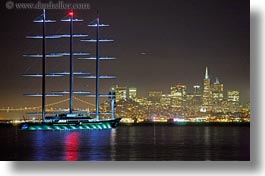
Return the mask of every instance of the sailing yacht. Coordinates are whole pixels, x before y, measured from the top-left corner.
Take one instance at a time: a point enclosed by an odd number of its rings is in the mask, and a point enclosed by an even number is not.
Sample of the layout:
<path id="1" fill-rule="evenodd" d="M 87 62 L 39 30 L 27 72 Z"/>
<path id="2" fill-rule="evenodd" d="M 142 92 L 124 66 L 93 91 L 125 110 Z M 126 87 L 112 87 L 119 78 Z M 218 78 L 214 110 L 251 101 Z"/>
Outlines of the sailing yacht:
<path id="1" fill-rule="evenodd" d="M 41 77 L 42 79 L 42 94 L 24 94 L 27 96 L 37 96 L 42 97 L 42 113 L 41 111 L 42 118 L 41 122 L 26 122 L 21 124 L 20 129 L 23 130 L 66 130 L 101 129 L 107 129 L 116 128 L 122 118 L 115 118 L 115 92 L 110 92 L 107 94 L 102 94 L 99 92 L 100 88 L 100 79 L 111 79 L 116 77 L 113 76 L 100 75 L 100 60 L 110 60 L 116 58 L 108 57 L 101 57 L 99 51 L 100 42 L 111 42 L 114 40 L 108 39 L 101 39 L 99 35 L 100 29 L 103 27 L 108 27 L 109 25 L 100 23 L 99 14 L 97 17 L 88 27 L 95 28 L 96 32 L 96 39 L 81 39 L 80 42 L 91 42 L 96 44 L 96 57 L 78 58 L 84 60 L 93 60 L 96 62 L 95 75 L 90 75 L 90 73 L 78 72 L 74 72 L 74 67 L 73 56 L 86 56 L 90 53 L 78 52 L 73 52 L 73 38 L 82 38 L 88 36 L 84 34 L 74 34 L 73 32 L 74 22 L 80 22 L 84 21 L 74 17 L 74 12 L 72 9 L 66 17 L 61 20 L 61 21 L 69 23 L 69 35 L 65 34 L 61 35 L 46 35 L 46 23 L 53 23 L 57 21 L 46 19 L 46 11 L 43 9 L 42 15 L 32 22 L 42 23 L 43 30 L 41 36 L 29 36 L 26 38 L 37 39 L 42 39 L 42 54 L 34 54 L 24 55 L 25 57 L 42 58 L 42 74 L 28 74 L 22 76 Z M 46 98 L 49 97 L 62 96 L 65 94 L 69 94 L 69 112 L 55 112 L 48 116 L 46 110 Z M 53 73 L 46 73 L 46 58 L 52 58 L 63 57 L 65 56 L 69 56 L 69 72 Z M 59 77 L 69 75 L 69 91 L 59 91 L 50 93 L 46 93 L 46 77 Z M 83 112 L 75 111 L 73 107 L 73 95 L 76 94 L 82 96 L 91 97 L 95 97 L 95 112 Z M 54 39 L 65 38 L 63 37 L 69 38 L 69 43 L 70 49 L 69 53 L 46 53 L 46 39 Z M 80 78 L 85 79 L 95 79 L 96 89 L 95 95 L 87 91 L 74 91 L 74 75 L 76 75 Z M 105 97 L 109 98 L 110 104 L 110 112 L 100 112 L 100 97 Z M 103 119 L 99 117 L 108 113 L 112 117 Z M 90 116 L 94 113 L 94 117 Z"/>

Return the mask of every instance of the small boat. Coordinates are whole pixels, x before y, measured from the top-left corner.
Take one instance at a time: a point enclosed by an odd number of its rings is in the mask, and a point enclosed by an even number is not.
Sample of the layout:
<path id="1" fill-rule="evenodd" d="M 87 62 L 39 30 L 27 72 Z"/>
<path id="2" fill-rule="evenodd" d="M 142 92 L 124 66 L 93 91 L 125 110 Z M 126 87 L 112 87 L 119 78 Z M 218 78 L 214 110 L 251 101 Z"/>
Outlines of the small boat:
<path id="1" fill-rule="evenodd" d="M 73 22 L 77 22 L 84 21 L 74 18 L 74 12 L 71 10 L 66 17 L 60 21 L 70 22 L 70 34 L 56 35 L 46 35 L 46 23 L 56 22 L 53 20 L 46 20 L 46 12 L 44 8 L 42 15 L 33 22 L 43 23 L 43 36 L 29 36 L 26 38 L 37 39 L 42 39 L 43 45 L 42 54 L 34 54 L 24 55 L 25 57 L 42 58 L 42 74 L 32 74 L 24 75 L 22 76 L 42 77 L 42 94 L 24 94 L 27 96 L 37 96 L 42 97 L 42 120 L 39 122 L 25 122 L 20 125 L 20 130 L 72 130 L 107 129 L 116 128 L 122 118 L 115 118 L 115 92 L 113 91 L 106 94 L 99 94 L 100 86 L 100 79 L 108 79 L 115 78 L 115 76 L 106 76 L 100 75 L 99 68 L 100 60 L 110 60 L 116 58 L 108 57 L 101 57 L 99 54 L 99 44 L 102 42 L 111 42 L 114 40 L 106 39 L 99 39 L 99 32 L 100 28 L 110 26 L 105 24 L 101 24 L 99 16 L 90 24 L 87 26 L 96 28 L 96 39 L 84 39 L 79 41 L 84 42 L 89 42 L 96 43 L 96 56 L 87 58 L 79 58 L 85 60 L 96 60 L 96 76 L 90 75 L 88 73 L 78 72 L 74 72 L 73 60 L 73 56 L 83 56 L 88 55 L 88 53 L 78 52 L 77 53 L 73 52 L 73 38 L 78 37 L 85 37 L 88 35 L 82 34 L 73 34 Z M 51 112 L 46 112 L 46 97 L 62 96 L 65 94 L 69 94 L 69 112 L 55 112 L 50 116 L 46 116 Z M 46 73 L 46 58 L 51 57 L 62 57 L 64 56 L 69 56 L 69 61 L 70 65 L 69 72 L 53 73 Z M 45 50 L 46 46 L 46 39 L 53 39 L 62 38 L 66 37 L 70 39 L 70 53 L 55 53 L 47 54 Z M 69 91 L 60 91 L 47 94 L 46 91 L 46 77 L 56 77 L 65 76 L 69 76 Z M 79 112 L 74 110 L 73 105 L 73 94 L 88 97 L 95 97 L 95 112 Z M 89 92 L 77 91 L 72 90 L 74 86 L 73 83 L 74 75 L 78 75 L 81 79 L 95 79 L 96 89 L 95 95 Z M 99 97 L 105 97 L 109 98 L 111 112 L 100 112 Z M 100 115 L 109 114 L 111 118 L 100 118 Z"/>

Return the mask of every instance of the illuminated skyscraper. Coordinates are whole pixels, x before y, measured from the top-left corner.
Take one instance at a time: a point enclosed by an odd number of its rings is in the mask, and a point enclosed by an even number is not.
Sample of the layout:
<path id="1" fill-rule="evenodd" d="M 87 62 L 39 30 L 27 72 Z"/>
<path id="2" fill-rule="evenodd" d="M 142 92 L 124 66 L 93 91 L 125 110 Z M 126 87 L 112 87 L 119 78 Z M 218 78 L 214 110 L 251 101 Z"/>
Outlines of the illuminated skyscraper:
<path id="1" fill-rule="evenodd" d="M 224 99 L 223 88 L 223 84 L 220 83 L 218 78 L 216 78 L 216 80 L 214 84 L 213 85 L 212 89 L 213 103 L 213 111 L 216 112 L 222 112 L 223 110 L 222 103 Z"/>
<path id="2" fill-rule="evenodd" d="M 181 99 L 181 100 L 185 99 L 186 95 L 186 91 L 187 89 L 186 85 L 181 84 L 177 84 L 177 85 L 171 87 L 171 95 L 174 96 L 175 96 Z"/>
<path id="3" fill-rule="evenodd" d="M 208 67 L 206 67 L 204 82 L 204 86 L 203 93 L 202 101 L 203 103 L 201 108 L 201 112 L 207 112 L 212 111 L 212 92 L 211 87 L 210 80 L 208 72 Z"/>
<path id="4" fill-rule="evenodd" d="M 127 87 L 120 87 L 116 86 L 115 90 L 116 96 L 116 101 L 118 102 L 122 100 L 126 100 L 127 98 Z"/>
<path id="5" fill-rule="evenodd" d="M 217 77 L 216 80 L 213 86 L 212 92 L 213 96 L 213 100 L 214 102 L 218 102 L 223 101 L 224 96 L 223 93 L 223 84 L 220 83 Z"/>
<path id="6" fill-rule="evenodd" d="M 187 89 L 186 85 L 181 84 L 177 84 L 177 85 L 171 87 L 171 94 L 172 106 L 175 107 L 181 107 L 186 100 L 187 96 L 186 91 L 187 93 Z"/>
<path id="7" fill-rule="evenodd" d="M 187 93 L 187 97 L 186 100 L 187 100 L 185 105 L 186 111 L 188 108 L 188 111 L 193 113 L 198 112 L 200 111 L 202 103 L 202 99 L 201 86 L 199 84 L 195 84 L 193 87 L 193 93 L 189 95 Z"/>
<path id="8" fill-rule="evenodd" d="M 236 90 L 231 90 L 233 91 L 229 91 L 228 90 L 227 95 L 228 108 L 230 112 L 239 112 L 240 110 L 240 92 Z"/>
<path id="9" fill-rule="evenodd" d="M 164 105 L 169 106 L 171 103 L 171 95 L 169 94 L 170 95 L 165 94 L 162 94 L 162 96 L 160 100 L 161 105 Z"/>
<path id="10" fill-rule="evenodd" d="M 133 100 L 136 98 L 137 94 L 137 88 L 129 88 L 129 98 Z"/>
<path id="11" fill-rule="evenodd" d="M 239 103 L 240 101 L 240 95 L 239 91 L 234 90 L 232 91 L 228 91 L 227 94 L 227 98 L 228 102 L 230 102 Z"/>

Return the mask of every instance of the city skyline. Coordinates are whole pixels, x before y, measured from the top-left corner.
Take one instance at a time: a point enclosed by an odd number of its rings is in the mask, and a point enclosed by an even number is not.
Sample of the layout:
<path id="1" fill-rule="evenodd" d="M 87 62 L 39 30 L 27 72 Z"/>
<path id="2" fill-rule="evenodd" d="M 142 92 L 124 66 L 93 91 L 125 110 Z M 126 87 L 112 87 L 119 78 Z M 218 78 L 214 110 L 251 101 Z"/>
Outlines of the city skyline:
<path id="1" fill-rule="evenodd" d="M 167 85 L 168 87 L 168 89 L 166 90 L 162 90 L 158 88 L 148 90 L 147 92 L 143 93 L 143 90 L 141 93 L 141 87 L 137 87 L 132 85 L 130 86 L 124 84 L 118 85 L 114 85 L 117 87 L 122 87 L 127 89 L 127 97 L 129 97 L 130 88 L 134 88 L 137 89 L 137 97 L 148 97 L 148 94 L 151 92 L 162 92 L 162 94 L 170 94 L 171 90 L 169 89 L 173 86 L 178 85 L 185 85 L 187 88 L 187 94 L 193 94 L 195 90 L 195 87 L 193 86 L 196 86 L 200 92 L 198 93 L 202 94 L 203 92 L 204 87 L 203 82 L 203 78 L 201 81 L 197 81 L 197 83 L 191 85 L 187 85 L 180 82 L 176 82 L 176 83 L 171 85 Z M 205 77 L 207 73 L 207 78 L 209 78 L 209 79 L 211 83 L 211 88 L 214 88 L 214 85 L 217 83 L 222 85 L 222 92 L 226 93 L 224 97 L 222 98 L 227 98 L 227 93 L 230 91 L 237 91 L 241 92 L 237 89 L 226 89 L 224 85 L 225 85 L 225 83 L 219 80 L 222 80 L 218 78 L 220 77 L 215 77 L 215 79 L 211 80 L 209 74 L 208 69 L 209 69 L 206 65 L 206 70 Z M 249 103 L 250 102 L 249 98 L 248 100 L 242 100 L 240 97 L 240 102 L 243 104 Z M 241 94 L 240 96 L 242 96 Z"/>
<path id="2" fill-rule="evenodd" d="M 202 89 L 198 84 L 193 86 L 193 92 L 187 92 L 187 85 L 183 84 L 170 85 L 170 93 L 165 93 L 161 91 L 149 91 L 148 96 L 141 97 L 137 96 L 138 88 L 136 87 L 122 87 L 117 85 L 111 89 L 111 92 L 115 92 L 116 98 L 116 108 L 115 112 L 116 116 L 122 117 L 121 122 L 124 123 L 133 123 L 156 122 L 164 123 L 177 122 L 222 122 L 250 122 L 250 101 L 243 105 L 240 101 L 241 93 L 237 90 L 230 90 L 226 92 L 224 90 L 224 84 L 217 79 L 211 82 L 209 75 L 208 67 L 206 67 L 203 86 Z M 108 111 L 109 102 L 107 101 L 101 106 L 103 111 Z"/>
<path id="3" fill-rule="evenodd" d="M 203 95 L 204 90 L 204 86 L 202 82 L 200 85 L 199 81 L 195 84 L 191 85 L 187 85 L 179 82 L 172 85 L 168 85 L 168 90 L 164 91 L 158 88 L 154 89 L 151 89 L 143 95 L 143 92 L 141 92 L 141 87 L 132 86 L 124 85 L 126 84 L 117 85 L 119 84 L 111 86 L 109 89 L 111 92 L 111 89 L 115 90 L 115 88 L 121 88 L 126 90 L 126 92 L 123 96 L 126 98 L 124 99 L 130 98 L 130 89 L 132 89 L 135 97 L 143 97 L 141 98 L 148 97 L 151 91 L 152 92 L 161 92 L 163 96 L 164 95 L 168 95 L 170 94 L 172 90 L 171 91 L 172 86 L 183 85 L 185 86 L 187 91 L 186 93 L 189 94 L 195 94 L 196 90 L 198 94 Z M 211 84 L 210 85 L 210 89 L 214 89 L 215 84 L 217 83 L 222 85 L 222 92 L 225 93 L 223 97 L 221 98 L 226 98 L 227 100 L 228 96 L 227 95 L 229 91 L 239 91 L 238 89 L 234 89 L 226 90 L 223 82 L 219 81 L 219 78 L 217 77 L 213 80 L 209 79 L 209 75 L 208 70 L 209 68 L 206 66 L 205 78 L 203 79 L 207 79 L 206 78 L 210 80 Z M 239 100 L 242 105 L 248 103 L 250 103 L 250 100 L 244 101 L 242 103 L 241 97 L 240 100 Z"/>

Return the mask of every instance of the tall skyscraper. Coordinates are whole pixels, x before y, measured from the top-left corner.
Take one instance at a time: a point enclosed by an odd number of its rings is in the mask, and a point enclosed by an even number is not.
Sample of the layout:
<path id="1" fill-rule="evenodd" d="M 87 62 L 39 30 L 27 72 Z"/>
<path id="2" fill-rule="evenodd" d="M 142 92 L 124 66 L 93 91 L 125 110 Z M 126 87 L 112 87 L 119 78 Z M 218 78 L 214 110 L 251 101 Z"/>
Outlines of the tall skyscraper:
<path id="1" fill-rule="evenodd" d="M 218 78 L 216 78 L 216 80 L 214 84 L 213 85 L 212 93 L 213 95 L 213 100 L 214 102 L 218 102 L 223 101 L 224 95 L 223 96 L 224 87 L 223 89 L 223 84 L 220 83 Z"/>
<path id="2" fill-rule="evenodd" d="M 171 86 L 171 95 L 174 96 L 175 96 L 181 99 L 181 100 L 185 99 L 186 96 L 187 86 L 183 84 L 178 84 L 174 86 Z"/>
<path id="3" fill-rule="evenodd" d="M 232 91 L 228 91 L 227 94 L 227 98 L 228 102 L 230 102 L 239 103 L 240 101 L 240 95 L 239 91 L 234 90 Z"/>
<path id="4" fill-rule="evenodd" d="M 223 107 L 222 105 L 224 98 L 224 94 L 223 90 L 224 92 L 223 84 L 220 83 L 218 78 L 216 78 L 216 80 L 213 85 L 212 89 L 213 103 L 213 112 L 221 112 L 223 111 Z"/>
<path id="5" fill-rule="evenodd" d="M 240 106 L 240 92 L 236 90 L 231 90 L 233 91 L 228 91 L 227 94 L 228 110 L 229 108 L 230 112 L 239 112 L 241 107 Z"/>
<path id="6" fill-rule="evenodd" d="M 202 97 L 201 86 L 199 84 L 195 84 L 193 87 L 193 93 L 190 95 L 187 95 L 187 99 L 186 108 L 187 110 L 188 108 L 189 112 L 194 112 L 192 113 L 198 112 L 200 111 L 202 103 Z M 188 97 L 190 96 L 190 98 Z"/>
<path id="7" fill-rule="evenodd" d="M 129 98 L 133 100 L 136 98 L 137 94 L 137 88 L 135 88 L 131 87 L 130 89 L 129 87 Z"/>
<path id="8" fill-rule="evenodd" d="M 171 94 L 172 106 L 175 107 L 180 107 L 184 105 L 182 104 L 186 101 L 187 95 L 187 86 L 183 84 L 178 84 L 174 86 L 171 86 Z"/>
<path id="9" fill-rule="evenodd" d="M 203 95 L 202 100 L 203 103 L 201 108 L 201 112 L 207 112 L 212 111 L 212 93 L 210 80 L 208 71 L 208 67 L 206 67 L 204 81 Z"/>
<path id="10" fill-rule="evenodd" d="M 121 87 L 117 86 L 115 87 L 116 101 L 118 102 L 122 100 L 126 100 L 127 98 L 127 87 Z"/>
<path id="11" fill-rule="evenodd" d="M 169 106 L 171 103 L 171 95 L 169 94 L 170 95 L 166 94 L 162 94 L 162 96 L 160 100 L 161 105 L 164 105 Z"/>

